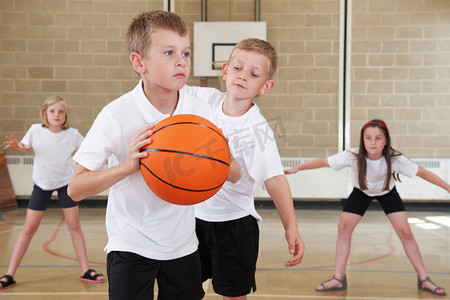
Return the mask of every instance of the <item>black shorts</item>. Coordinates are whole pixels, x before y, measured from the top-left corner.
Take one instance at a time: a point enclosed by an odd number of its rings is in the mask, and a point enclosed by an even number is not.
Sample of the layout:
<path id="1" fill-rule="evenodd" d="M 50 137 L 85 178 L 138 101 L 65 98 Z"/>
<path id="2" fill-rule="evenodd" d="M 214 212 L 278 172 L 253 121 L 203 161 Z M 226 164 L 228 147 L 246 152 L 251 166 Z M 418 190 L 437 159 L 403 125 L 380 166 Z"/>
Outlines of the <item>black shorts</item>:
<path id="1" fill-rule="evenodd" d="M 257 221 L 253 216 L 247 216 L 240 219 L 223 222 L 209 222 L 197 219 L 196 224 L 196 231 L 199 242 L 199 252 L 202 265 L 202 272 L 203 282 L 212 277 L 212 283 L 215 292 L 223 296 L 232 297 L 237 297 L 249 294 L 251 290 L 256 291 L 255 271 L 259 248 L 259 229 Z"/>
<path id="2" fill-rule="evenodd" d="M 354 188 L 352 192 L 346 201 L 343 210 L 345 212 L 354 213 L 363 216 L 370 204 L 373 199 L 377 199 L 379 202 L 386 215 L 394 212 L 405 211 L 404 205 L 395 187 L 391 191 L 386 194 L 378 196 L 369 196 L 357 188 Z"/>
<path id="3" fill-rule="evenodd" d="M 158 286 L 158 300 L 199 300 L 203 298 L 205 294 L 202 286 L 200 260 L 197 251 L 191 254 L 181 258 L 170 260 L 155 260 L 143 257 L 135 253 L 118 251 L 113 251 L 107 254 L 107 274 L 109 285 L 109 300 L 148 300 L 154 298 L 154 284 L 156 279 Z"/>
<path id="4" fill-rule="evenodd" d="M 58 194 L 58 197 L 61 208 L 69 208 L 73 207 L 78 206 L 78 203 L 74 201 L 68 196 L 67 191 L 67 185 L 57 189 L 51 190 L 44 190 L 35 184 L 34 185 L 33 190 L 29 201 L 28 208 L 33 210 L 40 211 L 44 211 L 47 209 L 50 202 L 52 193 L 57 190 Z"/>

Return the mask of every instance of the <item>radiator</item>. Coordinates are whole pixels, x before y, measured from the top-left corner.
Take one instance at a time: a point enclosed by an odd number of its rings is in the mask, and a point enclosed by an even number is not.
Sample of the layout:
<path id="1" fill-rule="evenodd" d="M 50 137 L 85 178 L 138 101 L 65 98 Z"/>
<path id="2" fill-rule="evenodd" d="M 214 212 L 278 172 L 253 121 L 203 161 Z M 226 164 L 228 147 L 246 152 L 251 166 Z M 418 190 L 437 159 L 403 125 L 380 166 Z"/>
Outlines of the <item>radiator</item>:
<path id="1" fill-rule="evenodd" d="M 6 158 L 8 169 L 16 196 L 23 198 L 28 198 L 31 194 L 33 187 L 34 183 L 32 179 L 32 172 L 34 156 L 28 155 L 7 155 Z M 106 197 L 109 192 L 105 191 L 95 196 Z M 75 167 L 75 163 L 72 159 L 72 167 Z"/>
<path id="2" fill-rule="evenodd" d="M 354 187 L 354 172 L 349 168 L 345 168 L 339 171 L 335 171 L 329 168 L 321 168 L 319 169 L 303 171 L 286 176 L 290 185 L 293 199 L 346 199 Z M 449 193 L 445 190 L 424 180 L 419 177 L 410 178 L 400 175 L 401 182 L 396 183 L 397 189 L 402 199 L 414 201 L 414 200 L 423 201 L 443 200 L 450 201 Z M 412 160 L 417 164 L 441 177 L 444 181 L 449 182 L 450 174 L 450 159 L 418 158 Z M 291 158 L 283 157 L 282 161 L 284 168 L 290 168 L 311 158 Z M 255 186 L 255 198 L 270 198 L 267 192 L 258 186 Z"/>
<path id="3" fill-rule="evenodd" d="M 287 176 L 291 191 L 294 199 L 315 199 L 319 200 L 336 199 L 342 199 L 347 198 L 353 187 L 354 174 L 350 168 L 345 168 L 339 171 L 335 171 L 329 168 L 322 168 L 320 169 L 303 171 Z M 441 200 L 450 201 L 450 197 L 448 192 L 418 177 L 410 178 L 401 175 L 401 182 L 397 182 L 396 186 L 402 198 L 406 200 L 431 201 L 436 200 L 443 201 Z M 31 194 L 33 183 L 32 178 L 33 156 L 13 155 L 6 156 L 8 169 L 10 174 L 16 196 L 27 197 Z M 420 166 L 423 167 L 436 174 L 448 183 L 450 175 L 450 159 L 434 159 L 418 158 L 412 160 Z M 283 157 L 282 162 L 284 167 L 289 168 L 312 158 L 293 158 Z M 267 192 L 257 185 L 255 185 L 255 198 L 262 199 L 270 198 Z M 100 196 L 106 196 L 108 191 L 106 191 L 97 195 Z"/>

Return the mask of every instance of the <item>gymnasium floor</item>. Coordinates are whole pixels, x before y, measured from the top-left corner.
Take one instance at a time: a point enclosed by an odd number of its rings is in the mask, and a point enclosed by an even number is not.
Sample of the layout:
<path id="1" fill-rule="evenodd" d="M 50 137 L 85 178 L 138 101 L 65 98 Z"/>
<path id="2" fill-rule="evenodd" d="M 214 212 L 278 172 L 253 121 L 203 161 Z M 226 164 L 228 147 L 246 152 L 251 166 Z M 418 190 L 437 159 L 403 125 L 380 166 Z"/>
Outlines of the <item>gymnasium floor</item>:
<path id="1" fill-rule="evenodd" d="M 257 275 L 257 292 L 250 295 L 248 299 L 269 299 L 273 300 L 292 299 L 353 299 L 445 299 L 450 296 L 441 297 L 418 291 L 416 284 L 416 276 L 404 253 L 400 242 L 382 211 L 370 209 L 355 230 L 347 274 L 349 286 L 347 291 L 320 293 L 314 291 L 316 285 L 331 277 L 333 267 L 337 225 L 340 215 L 340 210 L 296 209 L 301 234 L 306 244 L 306 252 L 303 263 L 293 268 L 284 268 L 284 262 L 288 259 L 287 246 L 284 239 L 284 232 L 276 211 L 272 209 L 260 209 L 264 222 L 260 224 L 261 236 L 260 243 L 261 247 Z M 43 221 L 16 275 L 17 286 L 0 292 L 0 299 L 48 300 L 59 299 L 108 299 L 107 284 L 92 284 L 79 281 L 78 277 L 80 272 L 68 232 L 62 219 L 62 214 L 60 208 L 50 208 L 44 217 Z M 433 281 L 450 291 L 450 210 L 439 211 L 409 211 L 409 217 L 419 224 L 410 224 L 421 249 L 427 269 Z M 80 217 L 86 240 L 91 267 L 102 273 L 106 274 L 104 246 L 107 239 L 104 226 L 105 208 L 93 208 L 81 207 Z M 23 225 L 26 209 L 18 209 L 0 212 L 0 272 L 2 276 L 6 270 L 12 248 Z M 217 300 L 222 298 L 215 295 L 209 282 L 204 285 L 206 292 L 205 300 Z M 429 217 L 441 217 L 430 220 Z"/>

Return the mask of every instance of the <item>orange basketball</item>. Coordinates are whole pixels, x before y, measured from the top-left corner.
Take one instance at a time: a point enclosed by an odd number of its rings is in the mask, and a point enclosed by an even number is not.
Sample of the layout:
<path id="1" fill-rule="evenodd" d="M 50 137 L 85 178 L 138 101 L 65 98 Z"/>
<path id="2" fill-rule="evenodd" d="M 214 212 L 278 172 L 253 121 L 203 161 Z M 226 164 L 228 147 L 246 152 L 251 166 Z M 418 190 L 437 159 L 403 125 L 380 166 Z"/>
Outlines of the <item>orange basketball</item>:
<path id="1" fill-rule="evenodd" d="M 211 122 L 199 116 L 187 114 L 172 116 L 161 121 L 153 128 L 152 142 L 140 150 L 149 152 L 147 157 L 141 159 L 140 168 L 145 181 L 151 190 L 158 196 L 168 202 L 181 205 L 190 205 L 199 203 L 213 196 L 222 186 L 228 177 L 231 157 L 227 141 L 219 129 Z"/>

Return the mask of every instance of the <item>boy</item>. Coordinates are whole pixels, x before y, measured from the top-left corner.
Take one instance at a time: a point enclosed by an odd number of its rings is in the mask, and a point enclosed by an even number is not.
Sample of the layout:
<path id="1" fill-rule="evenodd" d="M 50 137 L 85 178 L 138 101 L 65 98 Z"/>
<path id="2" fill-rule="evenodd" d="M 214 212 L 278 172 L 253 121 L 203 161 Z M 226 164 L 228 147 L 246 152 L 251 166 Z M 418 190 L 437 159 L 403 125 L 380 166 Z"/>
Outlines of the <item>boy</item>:
<path id="1" fill-rule="evenodd" d="M 246 299 L 251 290 L 256 291 L 255 275 L 259 241 L 259 231 L 257 221 L 262 221 L 254 206 L 253 189 L 254 182 L 264 187 L 269 193 L 277 208 L 286 232 L 285 234 L 292 258 L 286 262 L 286 266 L 293 266 L 301 262 L 304 250 L 304 244 L 299 233 L 289 186 L 284 174 L 276 143 L 272 131 L 253 100 L 256 96 L 268 93 L 274 87 L 274 82 L 271 78 L 277 67 L 277 57 L 274 48 L 267 42 L 257 39 L 246 39 L 237 44 L 231 54 L 229 61 L 223 65 L 222 74 L 227 89 L 225 94 L 213 88 L 184 87 L 183 91 L 207 101 L 213 109 L 213 118 L 229 140 L 231 151 L 235 159 L 239 161 L 242 169 L 242 178 L 235 184 L 227 181 L 216 195 L 195 207 L 195 212 L 197 219 L 196 230 L 200 245 L 199 249 L 202 265 L 203 282 L 211 277 L 215 292 L 227 299 Z"/>
<path id="2" fill-rule="evenodd" d="M 107 105 L 99 114 L 74 158 L 78 165 L 69 184 L 69 194 L 76 202 L 110 188 L 106 216 L 106 226 L 108 237 L 108 242 L 105 248 L 107 252 L 107 269 L 110 299 L 153 299 L 155 277 L 158 284 L 158 299 L 201 299 L 204 295 L 200 272 L 200 262 L 197 250 L 198 241 L 195 235 L 195 218 L 193 206 L 178 206 L 162 200 L 149 189 L 139 171 L 139 159 L 146 156 L 145 152 L 140 152 L 141 147 L 151 142 L 151 125 L 168 116 L 182 113 L 199 115 L 210 119 L 211 109 L 207 104 L 179 91 L 187 81 L 190 71 L 190 40 L 185 23 L 180 17 L 172 13 L 160 11 L 142 13 L 134 19 L 128 28 L 127 39 L 132 67 L 141 76 L 141 80 L 135 88 Z M 107 158 L 111 168 L 101 170 Z"/>

